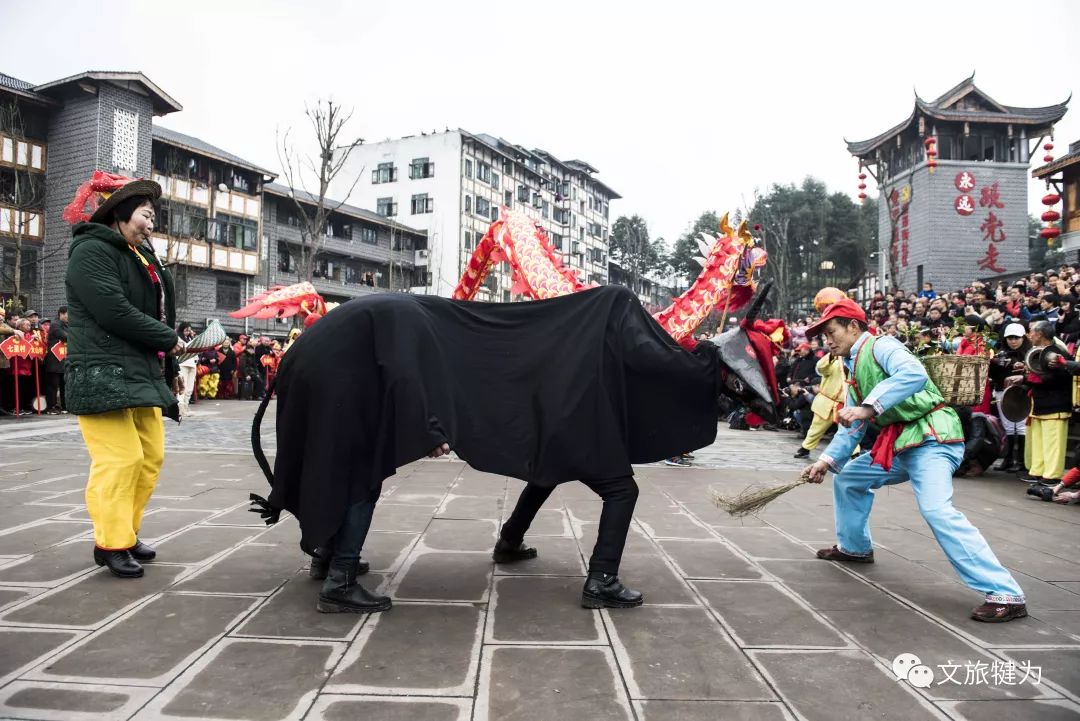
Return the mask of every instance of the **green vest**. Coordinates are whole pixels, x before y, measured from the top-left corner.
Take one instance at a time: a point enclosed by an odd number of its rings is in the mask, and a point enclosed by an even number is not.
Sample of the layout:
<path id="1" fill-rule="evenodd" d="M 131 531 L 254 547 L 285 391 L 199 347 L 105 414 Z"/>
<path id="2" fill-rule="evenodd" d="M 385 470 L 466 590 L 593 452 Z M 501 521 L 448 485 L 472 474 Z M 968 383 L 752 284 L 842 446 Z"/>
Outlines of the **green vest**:
<path id="1" fill-rule="evenodd" d="M 923 389 L 875 418 L 874 424 L 879 427 L 900 423 L 905 424 L 894 446 L 894 454 L 921 444 L 929 437 L 943 443 L 964 442 L 962 426 L 956 412 L 944 404 L 944 398 L 930 378 Z M 854 381 L 849 392 L 855 405 L 860 405 L 876 386 L 889 376 L 874 357 L 873 350 L 876 337 L 871 336 L 861 345 L 854 362 Z"/>

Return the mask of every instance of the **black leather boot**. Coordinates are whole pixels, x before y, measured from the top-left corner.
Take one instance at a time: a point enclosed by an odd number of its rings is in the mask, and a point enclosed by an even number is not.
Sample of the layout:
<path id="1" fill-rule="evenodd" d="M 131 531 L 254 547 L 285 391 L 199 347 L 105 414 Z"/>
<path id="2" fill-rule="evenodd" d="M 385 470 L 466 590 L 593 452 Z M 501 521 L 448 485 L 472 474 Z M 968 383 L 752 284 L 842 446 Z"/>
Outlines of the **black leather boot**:
<path id="1" fill-rule="evenodd" d="M 583 589 L 582 598 L 582 606 L 589 609 L 612 608 L 630 608 L 642 605 L 644 596 L 639 592 L 623 585 L 617 575 L 594 571 L 590 571 Z"/>
<path id="2" fill-rule="evenodd" d="M 330 566 L 330 560 L 328 556 L 317 555 L 312 557 L 309 569 L 309 578 L 316 580 L 325 580 L 328 574 L 328 570 Z M 357 561 L 356 572 L 358 576 L 367 574 L 370 570 L 370 564 L 361 558 Z"/>
<path id="3" fill-rule="evenodd" d="M 1024 465 L 1025 448 L 1026 442 L 1026 437 L 1022 435 L 1017 435 L 1014 440 L 1012 463 L 1007 470 L 1013 472 L 1020 472 L 1025 470 Z"/>
<path id="4" fill-rule="evenodd" d="M 496 563 L 511 563 L 536 558 L 538 555 L 537 549 L 526 546 L 523 541 L 517 544 L 512 544 L 500 537 L 495 546 L 492 557 Z"/>
<path id="5" fill-rule="evenodd" d="M 355 569 L 346 571 L 331 565 L 318 598 L 317 611 L 323 613 L 371 613 L 389 610 L 392 604 L 390 597 L 373 594 L 357 583 L 357 574 Z"/>
<path id="6" fill-rule="evenodd" d="M 107 566 L 112 574 L 122 578 L 136 578 L 144 576 L 144 569 L 132 556 L 129 550 L 104 550 L 95 546 L 93 554 L 94 560 L 98 566 Z"/>
<path id="7" fill-rule="evenodd" d="M 1007 471 L 1014 462 L 1013 455 L 1013 450 L 1015 443 L 1015 436 L 1007 434 L 1004 452 L 997 464 L 993 466 L 993 470 L 1000 471 Z"/>
<path id="8" fill-rule="evenodd" d="M 135 545 L 130 549 L 130 553 L 135 560 L 141 563 L 153 561 L 156 557 L 156 550 L 152 547 L 137 539 Z"/>

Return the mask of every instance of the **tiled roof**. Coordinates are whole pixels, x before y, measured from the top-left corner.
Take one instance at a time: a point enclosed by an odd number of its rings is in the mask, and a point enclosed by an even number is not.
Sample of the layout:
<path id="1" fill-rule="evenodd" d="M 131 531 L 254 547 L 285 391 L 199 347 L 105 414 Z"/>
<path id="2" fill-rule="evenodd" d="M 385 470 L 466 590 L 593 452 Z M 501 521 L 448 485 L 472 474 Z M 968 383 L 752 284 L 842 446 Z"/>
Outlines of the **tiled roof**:
<path id="1" fill-rule="evenodd" d="M 194 152 L 209 156 L 273 178 L 277 176 L 277 173 L 270 171 L 221 149 L 202 140 L 155 124 L 152 128 L 153 137 L 166 143 L 178 146 Z"/>
<path id="2" fill-rule="evenodd" d="M 907 119 L 883 133 L 864 141 L 846 141 L 850 154 L 857 156 L 862 156 L 872 151 L 904 130 L 915 121 L 920 114 L 933 119 L 946 121 L 1009 124 L 1025 126 L 1048 126 L 1057 122 L 1065 113 L 1071 96 L 1061 103 L 1049 106 L 1031 108 L 1002 105 L 976 86 L 973 75 L 932 101 L 924 101 L 916 94 L 914 109 Z M 988 110 L 956 109 L 956 105 L 962 98 L 973 94 L 980 96 Z"/>
<path id="3" fill-rule="evenodd" d="M 336 212 L 366 220 L 386 226 L 391 226 L 418 235 L 424 235 L 426 231 L 406 226 L 372 211 L 347 204 L 337 205 L 338 201 L 325 197 L 326 204 L 334 208 Z M 296 197 L 302 202 L 313 204 L 318 204 L 318 196 L 299 189 L 294 189 L 280 183 L 268 183 L 264 185 L 264 192 L 281 197 Z"/>
<path id="4" fill-rule="evenodd" d="M 33 84 L 2 73 L 0 73 L 0 87 L 4 87 L 25 92 L 31 91 L 34 86 Z"/>

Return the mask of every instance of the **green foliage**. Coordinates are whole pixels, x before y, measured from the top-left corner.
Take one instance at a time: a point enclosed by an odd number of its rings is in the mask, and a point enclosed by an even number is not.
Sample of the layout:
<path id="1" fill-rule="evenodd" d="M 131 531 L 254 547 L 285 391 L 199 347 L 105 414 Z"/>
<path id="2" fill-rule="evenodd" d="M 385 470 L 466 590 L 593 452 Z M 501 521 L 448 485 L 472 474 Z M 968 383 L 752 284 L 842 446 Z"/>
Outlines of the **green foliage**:
<path id="1" fill-rule="evenodd" d="M 701 214 L 676 241 L 669 258 L 669 263 L 674 272 L 689 282 L 698 276 L 702 267 L 692 259 L 701 255 L 697 243 L 700 233 L 704 232 L 714 236 L 719 234 L 720 217 L 715 211 L 708 211 Z"/>

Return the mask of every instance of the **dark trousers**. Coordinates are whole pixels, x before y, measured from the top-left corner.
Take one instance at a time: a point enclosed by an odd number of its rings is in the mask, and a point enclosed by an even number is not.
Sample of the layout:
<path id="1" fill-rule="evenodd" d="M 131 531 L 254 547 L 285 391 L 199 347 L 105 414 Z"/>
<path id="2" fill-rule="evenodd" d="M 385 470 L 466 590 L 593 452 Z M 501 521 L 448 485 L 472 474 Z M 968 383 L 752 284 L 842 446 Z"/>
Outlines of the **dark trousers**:
<path id="1" fill-rule="evenodd" d="M 638 488 L 632 476 L 600 480 L 581 481 L 602 498 L 603 504 L 596 541 L 589 564 L 589 571 L 617 574 L 638 495 Z M 503 539 L 513 545 L 520 544 L 537 513 L 555 488 L 528 484 L 522 492 L 510 517 L 503 525 L 500 534 Z"/>
<path id="2" fill-rule="evenodd" d="M 349 570 L 355 567 L 360 557 L 372 520 L 375 504 L 372 500 L 351 505 L 342 523 L 337 532 L 326 547 L 332 549 L 330 561 L 332 567 L 342 570 Z"/>
<path id="3" fill-rule="evenodd" d="M 48 409 L 65 409 L 66 405 L 64 399 L 64 373 L 57 373 L 49 372 L 45 374 L 45 396 Z"/>

